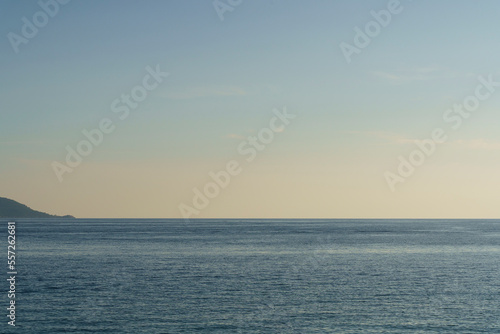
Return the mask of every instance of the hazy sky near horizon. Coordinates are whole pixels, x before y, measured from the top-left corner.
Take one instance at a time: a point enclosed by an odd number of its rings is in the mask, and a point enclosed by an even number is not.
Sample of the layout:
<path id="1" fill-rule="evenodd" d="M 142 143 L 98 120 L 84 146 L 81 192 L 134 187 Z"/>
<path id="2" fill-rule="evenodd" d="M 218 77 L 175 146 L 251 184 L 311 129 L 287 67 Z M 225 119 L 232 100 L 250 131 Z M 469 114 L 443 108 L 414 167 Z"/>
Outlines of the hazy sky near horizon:
<path id="1" fill-rule="evenodd" d="M 219 16 L 212 1 L 117 1 L 73 0 L 63 5 L 29 39 L 22 36 L 24 22 L 44 18 L 38 1 L 5 0 L 0 5 L 2 89 L 0 93 L 0 194 L 42 211 L 93 218 L 181 218 L 181 203 L 200 212 L 191 218 L 499 218 L 500 180 L 500 87 L 481 87 L 481 93 L 489 93 L 461 124 L 443 117 L 447 110 L 476 94 L 481 76 L 500 83 L 500 45 L 498 41 L 500 2 L 491 0 L 477 1 L 401 1 L 396 14 L 373 36 L 367 46 L 359 47 L 348 64 L 340 46 L 344 42 L 355 47 L 356 27 L 364 31 L 371 21 L 376 22 L 371 11 L 387 10 L 392 1 L 355 1 L 245 0 L 233 7 L 238 1 L 219 1 L 232 8 Z M 103 118 L 112 120 L 114 128 L 71 173 L 64 173 L 61 183 L 53 169 L 54 160 L 66 165 L 67 145 L 74 150 L 85 137 L 82 131 L 96 129 Z M 418 148 L 414 141 L 428 139 L 435 128 L 442 128 L 447 137 L 404 182 L 396 183 L 392 192 L 385 175 L 387 171 L 398 175 L 399 157 L 407 158 Z M 237 147 L 249 148 L 248 136 L 258 136 L 275 116 L 274 109 L 295 115 L 249 163 Z M 222 170 L 234 159 L 242 170 L 199 211 L 193 203 L 196 191 L 212 181 L 209 173 Z M 125 118 L 115 107 L 127 105 L 119 99 L 143 84 L 149 68 L 169 72 Z M 8 36 L 11 32 L 25 39 L 16 53 Z"/>

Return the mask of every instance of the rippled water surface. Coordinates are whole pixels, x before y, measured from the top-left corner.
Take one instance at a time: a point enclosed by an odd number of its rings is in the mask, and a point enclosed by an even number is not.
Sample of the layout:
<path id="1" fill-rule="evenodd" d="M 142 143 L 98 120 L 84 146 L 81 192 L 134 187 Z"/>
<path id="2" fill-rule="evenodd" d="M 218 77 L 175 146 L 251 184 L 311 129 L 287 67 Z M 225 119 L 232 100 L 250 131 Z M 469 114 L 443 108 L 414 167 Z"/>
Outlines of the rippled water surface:
<path id="1" fill-rule="evenodd" d="M 500 333 L 500 221 L 481 220 L 203 220 L 186 222 L 181 220 L 96 220 L 38 221 L 18 220 L 17 225 L 17 327 L 9 328 L 5 310 L 0 331 L 23 333 Z M 2 223 L 2 239 L 7 240 L 7 226 Z M 2 299 L 6 307 L 8 302 L 5 295 Z"/>

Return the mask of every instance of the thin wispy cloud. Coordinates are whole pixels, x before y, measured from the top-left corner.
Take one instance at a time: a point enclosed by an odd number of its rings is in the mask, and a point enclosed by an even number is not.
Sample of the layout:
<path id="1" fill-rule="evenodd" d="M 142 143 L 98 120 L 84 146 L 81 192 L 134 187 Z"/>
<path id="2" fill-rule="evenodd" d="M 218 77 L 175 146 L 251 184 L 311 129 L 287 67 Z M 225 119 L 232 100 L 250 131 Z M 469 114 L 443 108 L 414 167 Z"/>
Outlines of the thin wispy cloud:
<path id="1" fill-rule="evenodd" d="M 395 144 L 402 145 L 412 143 L 414 143 L 416 139 L 414 138 L 410 138 L 404 135 L 395 133 L 380 131 L 349 131 L 348 134 L 359 135 L 379 139 L 386 141 L 387 144 Z"/>
<path id="2" fill-rule="evenodd" d="M 35 167 L 41 169 L 45 169 L 46 166 L 51 163 L 51 161 L 43 159 L 27 158 L 13 157 L 9 159 L 19 164 Z"/>
<path id="3" fill-rule="evenodd" d="M 346 133 L 354 135 L 377 139 L 384 141 L 386 145 L 400 145 L 415 144 L 415 142 L 426 138 L 412 138 L 402 134 L 380 131 L 350 131 Z M 458 140 L 451 141 L 441 144 L 450 147 L 454 147 L 457 149 L 478 150 L 487 151 L 496 151 L 500 150 L 500 141 L 481 138 L 474 138 L 476 139 Z"/>
<path id="4" fill-rule="evenodd" d="M 241 135 L 232 133 L 227 135 L 226 134 L 226 138 L 235 139 L 237 139 L 242 140 L 240 139 L 245 139 L 245 137 Z"/>
<path id="5" fill-rule="evenodd" d="M 217 97 L 240 96 L 244 96 L 249 94 L 247 91 L 240 87 L 234 86 L 205 86 L 203 87 L 193 87 L 176 90 L 171 89 L 163 95 L 170 99 L 191 99 L 211 97 Z"/>
<path id="6" fill-rule="evenodd" d="M 442 79 L 449 79 L 461 77 L 469 77 L 475 75 L 471 73 L 461 74 L 451 71 L 447 69 L 436 67 L 430 66 L 428 67 L 421 67 L 410 69 L 406 69 L 391 71 L 375 70 L 370 72 L 373 76 L 390 81 L 395 84 L 400 84 L 415 81 L 420 81 Z"/>
<path id="7" fill-rule="evenodd" d="M 255 135 L 257 130 L 249 128 L 251 129 L 247 129 L 243 132 L 246 134 L 232 133 L 228 134 L 224 136 L 225 138 L 234 139 L 240 140 L 248 138 L 249 135 Z M 284 132 L 284 128 L 280 128 L 275 130 L 273 132 L 280 133 Z"/>
<path id="8" fill-rule="evenodd" d="M 460 148 L 475 150 L 479 150 L 492 151 L 500 150 L 500 141 L 489 140 L 482 138 L 477 138 L 479 139 L 463 140 L 458 140 L 453 142 L 454 145 Z"/>
<path id="9" fill-rule="evenodd" d="M 48 141 L 32 140 L 11 141 L 1 141 L 0 139 L 0 145 L 7 146 L 27 145 L 45 146 L 50 144 Z"/>

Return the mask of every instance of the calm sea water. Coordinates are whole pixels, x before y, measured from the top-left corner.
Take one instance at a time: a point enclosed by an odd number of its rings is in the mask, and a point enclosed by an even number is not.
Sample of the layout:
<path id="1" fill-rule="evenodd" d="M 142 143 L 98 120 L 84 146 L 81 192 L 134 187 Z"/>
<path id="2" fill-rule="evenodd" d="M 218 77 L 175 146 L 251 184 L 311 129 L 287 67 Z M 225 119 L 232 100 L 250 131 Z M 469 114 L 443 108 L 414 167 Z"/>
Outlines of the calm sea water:
<path id="1" fill-rule="evenodd" d="M 203 220 L 187 222 L 180 220 L 97 220 L 39 221 L 17 220 L 17 325 L 14 329 L 7 325 L 7 285 L 4 280 L 1 332 L 34 333 L 500 333 L 500 221 L 476 220 Z M 1 235 L 6 255 L 7 225 L 3 224 Z"/>

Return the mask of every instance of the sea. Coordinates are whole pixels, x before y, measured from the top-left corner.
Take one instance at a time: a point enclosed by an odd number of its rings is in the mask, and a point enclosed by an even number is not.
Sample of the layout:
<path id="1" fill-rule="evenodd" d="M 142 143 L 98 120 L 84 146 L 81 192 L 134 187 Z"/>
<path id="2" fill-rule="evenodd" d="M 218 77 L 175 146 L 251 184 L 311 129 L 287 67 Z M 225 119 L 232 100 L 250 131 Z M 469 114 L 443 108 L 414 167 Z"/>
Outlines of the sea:
<path id="1" fill-rule="evenodd" d="M 178 219 L 156 220 L 41 219 L 37 220 L 16 219 L 16 258 L 15 327 L 8 324 L 7 221 L 2 221 L 0 234 L 4 257 L 0 333 L 298 333 L 500 333 L 500 220 L 307 220 L 301 219 L 259 220 L 235 219 L 185 220 Z"/>

